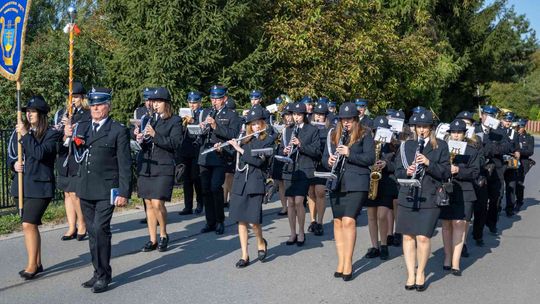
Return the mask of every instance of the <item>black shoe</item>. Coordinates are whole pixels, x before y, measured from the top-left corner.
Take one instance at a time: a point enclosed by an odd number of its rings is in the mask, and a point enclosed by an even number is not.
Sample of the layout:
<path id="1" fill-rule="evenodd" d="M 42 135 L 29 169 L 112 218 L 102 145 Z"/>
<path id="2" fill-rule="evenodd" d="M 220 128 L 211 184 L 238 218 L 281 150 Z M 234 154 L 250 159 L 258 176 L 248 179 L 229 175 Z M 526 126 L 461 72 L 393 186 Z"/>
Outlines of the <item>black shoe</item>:
<path id="1" fill-rule="evenodd" d="M 365 258 L 372 258 L 379 257 L 380 255 L 380 253 L 379 249 L 373 247 L 369 249 L 365 256 Z"/>
<path id="2" fill-rule="evenodd" d="M 296 245 L 299 247 L 302 247 L 304 244 L 306 240 L 306 236 L 304 234 L 304 239 L 303 241 L 299 241 L 297 237 Z"/>
<path id="3" fill-rule="evenodd" d="M 21 274 L 21 272 L 19 272 L 20 276 L 26 280 L 30 280 L 35 278 L 35 277 L 39 272 L 37 270 L 34 272 L 27 272 L 23 270 Z"/>
<path id="4" fill-rule="evenodd" d="M 249 266 L 250 261 L 248 256 L 247 260 L 241 259 L 237 262 L 235 266 L 237 267 L 235 268 L 244 268 L 248 266 Z"/>
<path id="5" fill-rule="evenodd" d="M 147 224 L 147 219 L 145 218 L 140 220 L 140 224 Z"/>
<path id="6" fill-rule="evenodd" d="M 97 278 L 96 277 L 92 277 L 91 279 L 81 284 L 82 287 L 85 288 L 92 288 L 96 282 L 97 280 Z"/>
<path id="7" fill-rule="evenodd" d="M 110 280 L 98 279 L 90 290 L 94 293 L 101 293 L 107 291 Z"/>
<path id="8" fill-rule="evenodd" d="M 285 216 L 289 213 L 287 211 L 283 212 L 281 211 L 276 214 L 279 216 Z"/>
<path id="9" fill-rule="evenodd" d="M 523 205 L 523 202 L 517 202 L 515 207 L 514 212 L 516 213 L 520 211 Z"/>
<path id="10" fill-rule="evenodd" d="M 334 272 L 334 278 L 341 278 L 343 275 L 343 273 L 339 272 Z"/>
<path id="11" fill-rule="evenodd" d="M 316 228 L 317 223 L 318 222 L 315 221 L 311 222 L 308 228 L 308 232 L 314 232 L 315 230 L 315 226 Z"/>
<path id="12" fill-rule="evenodd" d="M 224 224 L 222 223 L 218 223 L 216 227 L 216 229 L 215 233 L 218 235 L 223 235 L 224 233 Z"/>
<path id="13" fill-rule="evenodd" d="M 421 292 L 425 291 L 427 289 L 427 285 L 425 284 L 421 284 L 423 285 L 416 285 L 416 291 Z"/>
<path id="14" fill-rule="evenodd" d="M 61 237 L 62 242 L 63 241 L 66 241 L 74 239 L 78 238 L 77 237 L 77 230 L 75 230 L 75 232 L 73 234 L 69 235 L 65 235 Z"/>
<path id="15" fill-rule="evenodd" d="M 224 208 L 229 208 L 230 206 L 230 202 L 229 201 L 225 203 L 224 204 Z"/>
<path id="16" fill-rule="evenodd" d="M 201 214 L 203 210 L 203 209 L 202 205 L 201 207 L 197 207 L 195 210 L 196 215 L 197 214 Z"/>
<path id="17" fill-rule="evenodd" d="M 386 245 L 381 245 L 380 248 L 380 259 L 383 260 L 388 260 L 389 256 L 388 246 Z"/>
<path id="18" fill-rule="evenodd" d="M 481 247 L 483 247 L 485 244 L 483 240 L 484 239 L 476 239 L 475 242 L 476 242 L 476 246 Z"/>
<path id="19" fill-rule="evenodd" d="M 201 231 L 199 232 L 203 233 L 207 233 L 213 231 L 217 230 L 216 229 L 216 226 L 213 226 L 205 225 L 205 227 L 201 229 Z"/>
<path id="20" fill-rule="evenodd" d="M 405 290 L 412 291 L 410 290 L 414 290 L 416 289 L 416 285 L 414 284 L 412 285 L 405 285 Z"/>
<path id="21" fill-rule="evenodd" d="M 394 238 L 393 245 L 393 246 L 398 247 L 400 247 L 402 243 L 402 234 L 399 233 L 395 233 L 393 237 Z M 389 244 L 391 243 L 386 243 Z"/>
<path id="22" fill-rule="evenodd" d="M 342 277 L 343 281 L 351 281 L 352 279 L 352 272 L 349 274 L 342 274 Z"/>
<path id="23" fill-rule="evenodd" d="M 506 211 L 506 215 L 509 219 L 510 218 L 515 215 L 514 211 L 510 210 L 512 211 Z"/>
<path id="24" fill-rule="evenodd" d="M 286 245 L 291 246 L 289 245 L 293 245 L 297 243 L 298 235 L 296 235 L 294 239 L 295 240 L 290 241 L 286 241 Z"/>
<path id="25" fill-rule="evenodd" d="M 450 271 L 451 270 L 451 266 L 449 266 L 443 265 L 443 270 L 446 271 Z"/>
<path id="26" fill-rule="evenodd" d="M 87 232 L 83 233 L 85 234 L 77 234 L 77 241 L 82 241 L 86 238 L 87 234 Z"/>
<path id="27" fill-rule="evenodd" d="M 314 234 L 317 236 L 322 236 L 324 233 L 324 229 L 322 224 L 317 223 L 315 227 Z"/>
<path id="28" fill-rule="evenodd" d="M 468 253 L 468 249 L 465 243 L 463 246 L 463 248 L 461 253 L 461 257 L 462 257 L 466 258 L 470 256 L 469 251 Z"/>
<path id="29" fill-rule="evenodd" d="M 263 238 L 263 240 L 265 245 L 264 250 L 258 250 L 258 257 L 259 261 L 264 262 L 265 259 L 267 255 L 267 247 L 268 245 L 266 239 Z"/>
<path id="30" fill-rule="evenodd" d="M 498 231 L 496 226 L 494 225 L 490 226 L 492 225 L 488 226 L 488 228 L 490 232 L 490 233 L 494 234 L 497 234 Z"/>
<path id="31" fill-rule="evenodd" d="M 148 252 L 152 251 L 156 249 L 158 245 L 157 243 L 153 243 L 152 241 L 148 241 L 141 249 L 142 252 Z"/>
<path id="32" fill-rule="evenodd" d="M 388 235 L 387 238 L 387 243 L 389 246 L 393 246 L 394 240 L 394 236 L 392 235 Z"/>
<path id="33" fill-rule="evenodd" d="M 44 270 L 42 265 L 40 265 L 37 267 L 36 274 L 39 273 L 43 272 Z M 22 270 L 17 273 L 22 277 L 23 273 L 27 272 L 25 270 L 25 269 Z"/>
<path id="34" fill-rule="evenodd" d="M 167 250 L 169 239 L 168 235 L 164 236 L 166 237 L 161 237 L 159 242 L 157 248 L 159 252 L 163 252 Z"/>
<path id="35" fill-rule="evenodd" d="M 191 209 L 185 209 L 185 208 L 177 214 L 182 215 L 189 215 L 193 214 L 193 210 Z"/>
<path id="36" fill-rule="evenodd" d="M 461 270 L 457 269 L 452 269 L 451 272 L 454 276 L 461 276 L 462 274 Z"/>

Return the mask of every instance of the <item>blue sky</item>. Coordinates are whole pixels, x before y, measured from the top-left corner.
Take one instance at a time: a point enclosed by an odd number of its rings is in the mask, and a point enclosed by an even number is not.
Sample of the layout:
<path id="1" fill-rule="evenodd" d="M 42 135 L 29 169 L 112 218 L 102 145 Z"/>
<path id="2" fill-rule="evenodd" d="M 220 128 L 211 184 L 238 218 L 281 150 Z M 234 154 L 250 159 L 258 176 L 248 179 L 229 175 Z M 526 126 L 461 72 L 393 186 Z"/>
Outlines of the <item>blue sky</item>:
<path id="1" fill-rule="evenodd" d="M 530 23 L 531 27 L 537 32 L 537 40 L 540 35 L 540 0 L 508 0 L 508 6 L 514 6 L 515 10 L 518 14 L 525 14 Z M 492 3 L 492 0 L 488 0 L 487 3 Z"/>

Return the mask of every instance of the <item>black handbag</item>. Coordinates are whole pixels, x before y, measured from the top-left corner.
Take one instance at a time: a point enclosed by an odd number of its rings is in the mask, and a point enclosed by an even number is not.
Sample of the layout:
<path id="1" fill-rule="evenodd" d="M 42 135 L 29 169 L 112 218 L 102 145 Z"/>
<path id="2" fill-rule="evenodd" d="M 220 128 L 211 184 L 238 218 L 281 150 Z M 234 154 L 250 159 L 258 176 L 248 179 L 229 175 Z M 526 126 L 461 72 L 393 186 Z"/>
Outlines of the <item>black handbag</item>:
<path id="1" fill-rule="evenodd" d="M 450 204 L 450 195 L 453 191 L 453 184 L 450 180 L 449 182 L 444 183 L 440 186 L 437 188 L 436 193 L 435 202 L 438 207 L 442 207 L 449 206 Z"/>

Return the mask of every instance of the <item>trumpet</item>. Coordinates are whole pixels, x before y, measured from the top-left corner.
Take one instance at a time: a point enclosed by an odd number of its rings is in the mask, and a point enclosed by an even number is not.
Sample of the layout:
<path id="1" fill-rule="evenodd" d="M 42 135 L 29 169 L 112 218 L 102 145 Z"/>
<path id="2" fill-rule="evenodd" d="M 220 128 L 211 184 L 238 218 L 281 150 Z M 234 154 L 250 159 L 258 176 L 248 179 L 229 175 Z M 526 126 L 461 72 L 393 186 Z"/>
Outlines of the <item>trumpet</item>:
<path id="1" fill-rule="evenodd" d="M 201 153 L 201 155 L 204 155 L 230 145 L 229 141 L 221 143 L 218 147 L 213 147 L 206 150 Z M 267 130 L 260 130 L 251 134 L 239 137 L 235 139 L 233 139 L 237 142 L 239 142 L 254 135 L 259 134 Z"/>

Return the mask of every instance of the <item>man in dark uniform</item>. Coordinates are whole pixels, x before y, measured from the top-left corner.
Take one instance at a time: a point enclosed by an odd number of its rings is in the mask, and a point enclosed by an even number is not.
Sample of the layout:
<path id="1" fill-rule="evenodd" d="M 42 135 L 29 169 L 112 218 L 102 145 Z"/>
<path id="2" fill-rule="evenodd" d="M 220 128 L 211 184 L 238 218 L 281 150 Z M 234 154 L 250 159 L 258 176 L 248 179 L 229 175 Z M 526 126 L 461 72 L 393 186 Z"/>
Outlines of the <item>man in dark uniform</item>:
<path id="1" fill-rule="evenodd" d="M 134 112 L 134 119 L 141 119 L 143 115 L 148 114 L 153 112 L 152 107 L 152 102 L 149 98 L 150 94 L 155 91 L 155 88 L 145 87 L 142 92 L 143 97 L 144 105 L 137 108 Z"/>
<path id="2" fill-rule="evenodd" d="M 198 163 L 199 147 L 197 139 L 198 135 L 189 134 L 188 130 L 186 127 L 183 139 L 182 146 L 180 153 L 182 161 L 185 167 L 183 187 L 184 193 L 184 202 L 185 206 L 183 210 L 179 212 L 179 215 L 187 215 L 193 213 L 193 207 L 194 189 L 196 194 L 197 206 L 194 213 L 200 214 L 203 209 L 201 183 L 199 175 L 199 167 Z M 201 94 L 198 92 L 188 92 L 187 99 L 191 112 L 191 116 L 182 117 L 184 125 L 199 125 L 203 110 L 201 106 Z"/>
<path id="3" fill-rule="evenodd" d="M 111 248 L 111 238 L 110 223 L 115 206 L 121 207 L 126 205 L 131 195 L 131 160 L 129 134 L 128 129 L 109 117 L 111 96 L 111 90 L 103 88 L 94 88 L 89 95 L 89 102 L 92 120 L 84 125 L 79 126 L 84 132 L 84 156 L 79 171 L 79 181 L 76 192 L 80 198 L 82 209 L 89 235 L 89 244 L 94 270 L 92 278 L 81 285 L 86 288 L 91 288 L 91 292 L 98 293 L 106 291 L 112 277 L 112 271 L 110 266 Z M 112 203 L 111 197 L 113 193 L 118 194 Z"/>
<path id="4" fill-rule="evenodd" d="M 505 189 L 506 203 L 505 210 L 507 217 L 511 217 L 515 214 L 514 212 L 516 201 L 515 191 L 516 187 L 518 170 L 507 165 L 507 162 L 505 162 L 504 169 L 504 177 Z M 518 133 L 512 126 L 515 116 L 513 112 L 507 112 L 503 118 L 501 124 L 502 129 L 510 140 L 512 147 L 511 154 L 503 156 L 507 159 L 516 158 L 518 161 L 520 157 L 518 137 Z"/>
<path id="5" fill-rule="evenodd" d="M 359 113 L 359 120 L 361 124 L 369 128 L 373 128 L 373 121 L 366 114 L 366 112 L 368 104 L 368 100 L 363 98 L 356 98 L 354 101 L 355 104 Z"/>
<path id="6" fill-rule="evenodd" d="M 475 131 L 482 143 L 483 157 L 486 161 L 482 165 L 480 173 L 480 177 L 476 185 L 477 200 L 474 206 L 473 236 L 478 246 L 483 246 L 483 231 L 485 224 L 493 234 L 497 232 L 496 226 L 501 195 L 503 178 L 503 155 L 509 153 L 512 148 L 511 143 L 503 130 L 499 129 L 493 129 L 486 125 L 487 116 L 494 116 L 498 113 L 498 109 L 494 106 L 488 105 L 482 108 L 481 118 L 481 122 L 475 125 Z"/>
<path id="7" fill-rule="evenodd" d="M 203 234 L 215 230 L 217 235 L 224 233 L 224 196 L 222 187 L 225 177 L 225 169 L 226 163 L 221 154 L 214 151 L 203 155 L 199 155 L 198 163 L 200 166 L 200 173 L 203 196 L 203 201 L 206 211 L 206 225 L 201 231 Z M 213 85 L 210 91 L 210 96 L 213 108 L 203 115 L 201 126 L 205 131 L 201 138 L 202 139 L 201 152 L 238 136 L 240 129 L 241 123 L 237 113 L 224 106 L 227 101 L 227 88 L 220 85 Z"/>
<path id="8" fill-rule="evenodd" d="M 522 118 L 518 120 L 518 132 L 517 141 L 519 146 L 520 156 L 520 163 L 521 165 L 518 170 L 518 180 L 516 184 L 516 206 L 515 210 L 519 212 L 519 210 L 523 204 L 524 190 L 524 183 L 525 177 L 529 170 L 536 163 L 530 158 L 534 153 L 534 148 L 535 144 L 534 137 L 526 132 L 526 126 L 528 121 Z"/>

